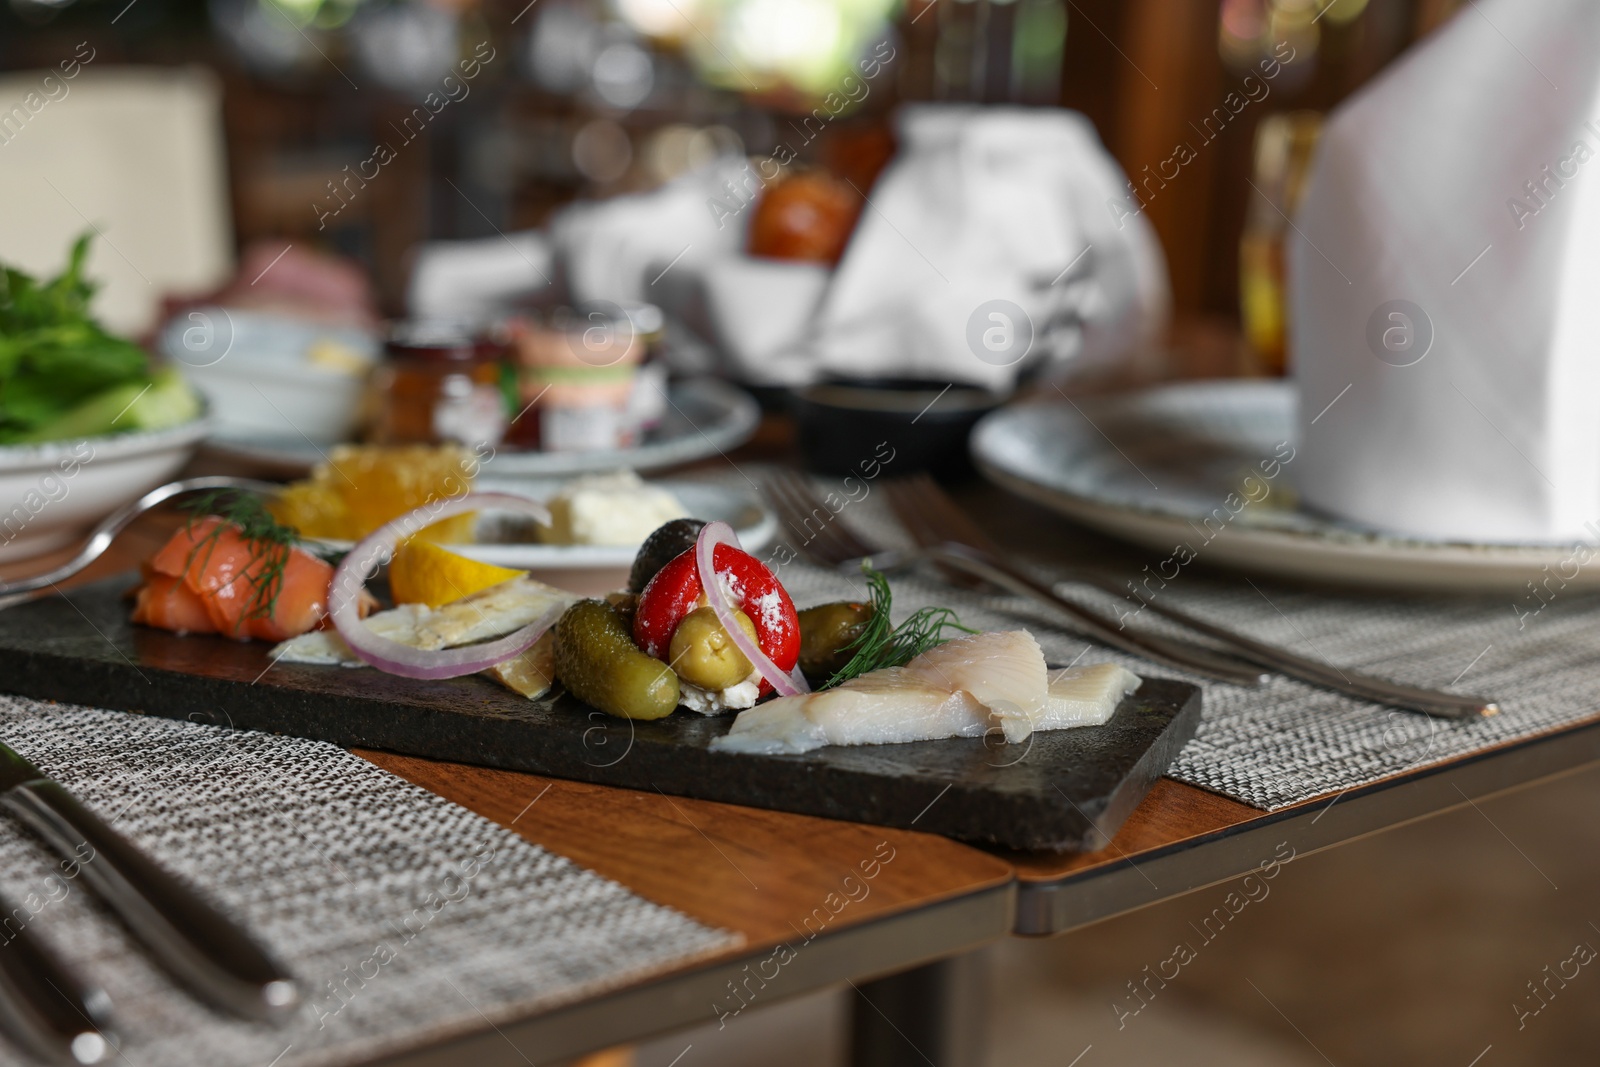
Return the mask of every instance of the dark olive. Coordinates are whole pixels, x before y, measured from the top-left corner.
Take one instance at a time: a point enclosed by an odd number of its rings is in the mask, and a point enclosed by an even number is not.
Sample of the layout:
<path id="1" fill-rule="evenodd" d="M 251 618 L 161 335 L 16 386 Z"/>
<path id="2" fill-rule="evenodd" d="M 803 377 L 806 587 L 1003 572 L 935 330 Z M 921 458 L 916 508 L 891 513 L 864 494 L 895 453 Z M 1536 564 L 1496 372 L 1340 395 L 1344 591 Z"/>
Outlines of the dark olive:
<path id="1" fill-rule="evenodd" d="M 635 593 L 619 591 L 607 594 L 603 599 L 615 609 L 627 629 L 631 633 L 639 597 Z"/>
<path id="2" fill-rule="evenodd" d="M 874 611 L 870 604 L 854 602 L 835 602 L 816 606 L 798 612 L 801 641 L 799 665 L 806 677 L 820 683 L 830 677 L 847 664 L 854 652 L 846 648 L 859 637 Z"/>
<path id="3" fill-rule="evenodd" d="M 694 547 L 701 529 L 706 525 L 705 521 L 691 518 L 682 518 L 667 522 L 651 533 L 642 544 L 631 569 L 628 588 L 633 593 L 641 593 L 650 580 L 669 562 L 686 550 Z"/>

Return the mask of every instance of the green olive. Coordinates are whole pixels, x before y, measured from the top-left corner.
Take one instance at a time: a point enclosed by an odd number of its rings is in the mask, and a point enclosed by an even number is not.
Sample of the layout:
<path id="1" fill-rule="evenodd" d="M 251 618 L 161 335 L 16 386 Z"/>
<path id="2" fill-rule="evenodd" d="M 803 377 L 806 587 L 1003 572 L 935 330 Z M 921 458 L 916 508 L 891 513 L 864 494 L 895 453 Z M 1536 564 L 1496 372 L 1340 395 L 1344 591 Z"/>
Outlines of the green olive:
<path id="1" fill-rule="evenodd" d="M 873 612 L 870 604 L 851 602 L 835 602 L 816 606 L 797 612 L 801 641 L 799 665 L 807 678 L 818 682 L 826 680 L 847 664 L 853 652 L 846 650 L 861 634 Z"/>
<path id="2" fill-rule="evenodd" d="M 570 607 L 556 624 L 554 658 L 556 677 L 577 698 L 602 711 L 620 717 L 644 720 L 660 719 L 672 713 L 679 701 L 680 689 L 677 675 L 665 664 L 638 649 L 615 607 L 601 600 L 583 600 Z"/>
<path id="3" fill-rule="evenodd" d="M 710 605 L 703 605 L 685 616 L 674 633 L 669 646 L 669 661 L 681 680 L 711 691 L 719 691 L 735 685 L 749 677 L 753 668 L 749 660 L 732 641 Z M 741 611 L 735 610 L 736 621 L 752 640 L 757 640 L 753 622 Z"/>

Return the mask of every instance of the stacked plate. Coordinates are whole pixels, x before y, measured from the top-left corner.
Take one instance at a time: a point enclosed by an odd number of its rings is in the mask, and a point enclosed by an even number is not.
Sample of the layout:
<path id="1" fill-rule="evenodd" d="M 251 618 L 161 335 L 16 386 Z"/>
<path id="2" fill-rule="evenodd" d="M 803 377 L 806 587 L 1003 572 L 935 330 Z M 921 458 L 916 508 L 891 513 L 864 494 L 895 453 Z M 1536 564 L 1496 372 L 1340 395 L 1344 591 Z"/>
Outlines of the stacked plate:
<path id="1" fill-rule="evenodd" d="M 1294 490 L 1296 445 L 1295 392 L 1288 382 L 1245 380 L 1178 384 L 1128 394 L 1010 407 L 988 416 L 973 432 L 973 459 L 989 479 L 1086 525 L 1162 553 L 1267 575 L 1387 588 L 1520 593 L 1548 567 L 1572 587 L 1600 587 L 1600 569 L 1581 569 L 1582 547 L 1569 544 L 1493 544 L 1427 540 L 1393 534 L 1314 513 L 1301 505 Z"/>

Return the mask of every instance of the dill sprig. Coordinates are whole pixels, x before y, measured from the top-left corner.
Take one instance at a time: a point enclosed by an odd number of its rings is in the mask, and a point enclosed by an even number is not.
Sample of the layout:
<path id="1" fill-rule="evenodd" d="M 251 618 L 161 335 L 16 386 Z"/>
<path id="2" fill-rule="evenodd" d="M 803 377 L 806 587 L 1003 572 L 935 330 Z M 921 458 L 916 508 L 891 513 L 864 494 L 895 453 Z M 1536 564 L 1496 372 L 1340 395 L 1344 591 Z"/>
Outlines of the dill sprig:
<path id="1" fill-rule="evenodd" d="M 906 618 L 899 626 L 894 626 L 891 617 L 892 593 L 887 576 L 863 563 L 863 571 L 870 588 L 872 612 L 859 635 L 845 648 L 853 653 L 851 659 L 820 688 L 829 688 L 873 670 L 894 666 L 903 666 L 922 653 L 950 639 L 947 630 L 970 634 L 979 632 L 962 624 L 954 610 L 946 607 L 924 607 Z"/>
<path id="2" fill-rule="evenodd" d="M 205 493 L 178 506 L 190 515 L 185 529 L 191 529 L 198 518 L 214 515 L 236 529 L 241 539 L 251 546 L 251 558 L 243 572 L 248 578 L 252 592 L 240 621 L 270 617 L 281 594 L 290 553 L 300 540 L 297 530 L 277 521 L 260 498 L 250 493 L 223 490 Z M 206 568 L 224 527 L 220 525 L 212 529 L 201 542 L 192 548 L 186 560 L 186 573 L 203 549 L 202 570 Z"/>

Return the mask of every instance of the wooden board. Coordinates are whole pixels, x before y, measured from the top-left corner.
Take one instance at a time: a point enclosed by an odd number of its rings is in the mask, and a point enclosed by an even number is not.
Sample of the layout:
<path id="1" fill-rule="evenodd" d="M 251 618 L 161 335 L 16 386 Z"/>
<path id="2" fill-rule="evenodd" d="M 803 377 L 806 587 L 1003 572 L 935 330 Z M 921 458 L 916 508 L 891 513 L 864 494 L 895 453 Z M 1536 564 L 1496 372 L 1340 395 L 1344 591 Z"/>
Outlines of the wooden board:
<path id="1" fill-rule="evenodd" d="M 706 718 L 682 711 L 657 722 L 619 721 L 563 694 L 532 702 L 478 676 L 433 682 L 397 678 L 371 669 L 271 663 L 266 644 L 169 633 L 130 624 L 124 593 L 134 579 L 124 575 L 0 613 L 0 691 L 325 740 L 333 743 L 826 817 L 922 830 L 960 839 L 1025 849 L 1078 850 L 1098 847 L 1114 833 L 1192 735 L 1199 720 L 1200 691 L 1188 683 L 1151 679 L 1127 699 L 1105 726 L 1041 733 L 1025 744 L 1005 745 L 998 739 L 954 739 L 887 746 L 831 747 L 800 755 L 754 756 L 711 752 L 708 744 L 728 729 L 732 716 Z"/>

